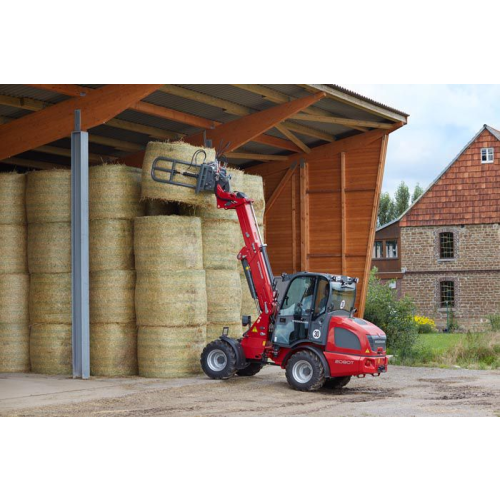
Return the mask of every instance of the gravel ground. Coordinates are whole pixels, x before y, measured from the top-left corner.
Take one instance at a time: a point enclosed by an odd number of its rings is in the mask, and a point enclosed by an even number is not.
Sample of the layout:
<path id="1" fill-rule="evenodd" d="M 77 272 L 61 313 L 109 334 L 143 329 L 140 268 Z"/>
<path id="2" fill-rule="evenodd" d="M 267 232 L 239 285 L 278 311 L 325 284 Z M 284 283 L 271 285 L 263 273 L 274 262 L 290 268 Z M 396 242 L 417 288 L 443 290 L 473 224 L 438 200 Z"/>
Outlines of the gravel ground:
<path id="1" fill-rule="evenodd" d="M 389 372 L 379 378 L 353 379 L 347 387 L 341 390 L 322 390 L 316 393 L 302 393 L 291 390 L 287 384 L 283 371 L 276 367 L 267 367 L 253 378 L 235 378 L 229 381 L 214 381 L 201 377 L 172 382 L 166 388 L 164 382 L 140 379 L 125 379 L 121 388 L 130 391 L 118 397 L 103 397 L 86 393 L 85 398 L 80 398 L 78 394 L 72 395 L 71 403 L 59 404 L 49 400 L 41 401 L 39 397 L 23 400 L 22 407 L 0 405 L 0 416 L 275 416 L 500 416 L 500 371 L 449 370 L 430 368 L 415 368 L 391 366 Z"/>

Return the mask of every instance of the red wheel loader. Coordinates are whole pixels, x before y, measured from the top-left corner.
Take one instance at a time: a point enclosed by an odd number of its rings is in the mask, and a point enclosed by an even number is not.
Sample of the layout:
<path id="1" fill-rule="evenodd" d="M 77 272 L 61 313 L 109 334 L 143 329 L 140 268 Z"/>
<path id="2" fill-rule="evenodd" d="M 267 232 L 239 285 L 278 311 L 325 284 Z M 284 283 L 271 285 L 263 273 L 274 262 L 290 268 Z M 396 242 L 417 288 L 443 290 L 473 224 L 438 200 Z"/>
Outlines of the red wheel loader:
<path id="1" fill-rule="evenodd" d="M 241 261 L 251 294 L 260 312 L 254 323 L 250 317 L 242 317 L 242 323 L 247 329 L 240 340 L 227 337 L 228 328 L 223 329 L 221 337 L 206 346 L 201 357 L 201 365 L 206 375 L 213 379 L 228 379 L 234 376 L 254 376 L 267 364 L 279 365 L 286 370 L 286 377 L 291 387 L 300 391 L 316 391 L 324 386 L 338 388 L 345 386 L 352 377 L 378 376 L 387 371 L 386 334 L 376 326 L 354 316 L 357 278 L 320 273 L 301 272 L 293 275 L 282 274 L 281 278 L 287 286 L 282 298 L 278 295 L 277 282 L 272 272 L 266 246 L 263 242 L 253 208 L 253 201 L 242 192 L 232 192 L 226 163 L 220 157 L 214 162 L 200 162 L 200 158 L 206 157 L 202 149 L 193 156 L 192 162 L 188 163 L 165 157 L 157 157 L 152 164 L 151 174 L 154 181 L 194 189 L 197 193 L 214 192 L 218 209 L 236 211 L 245 243 L 237 257 Z"/>

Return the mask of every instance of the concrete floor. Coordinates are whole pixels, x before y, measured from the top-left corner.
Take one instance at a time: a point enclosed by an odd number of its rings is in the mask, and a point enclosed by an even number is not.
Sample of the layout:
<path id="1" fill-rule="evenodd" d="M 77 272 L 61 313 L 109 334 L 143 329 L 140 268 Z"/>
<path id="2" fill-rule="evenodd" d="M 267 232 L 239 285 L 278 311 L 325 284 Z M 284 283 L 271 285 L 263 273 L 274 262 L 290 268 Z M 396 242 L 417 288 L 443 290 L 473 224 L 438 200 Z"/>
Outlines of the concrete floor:
<path id="1" fill-rule="evenodd" d="M 316 393 L 302 393 L 291 390 L 287 384 L 282 370 L 276 367 L 266 367 L 256 377 L 244 378 L 236 377 L 228 381 L 212 381 L 203 376 L 188 379 L 168 380 L 133 378 L 114 379 L 96 378 L 86 381 L 69 379 L 65 377 L 43 376 L 31 374 L 0 375 L 0 416 L 500 416 L 500 371 L 451 370 L 427 368 L 391 367 L 389 372 L 379 378 L 353 379 L 345 389 L 335 391 L 324 389 Z"/>

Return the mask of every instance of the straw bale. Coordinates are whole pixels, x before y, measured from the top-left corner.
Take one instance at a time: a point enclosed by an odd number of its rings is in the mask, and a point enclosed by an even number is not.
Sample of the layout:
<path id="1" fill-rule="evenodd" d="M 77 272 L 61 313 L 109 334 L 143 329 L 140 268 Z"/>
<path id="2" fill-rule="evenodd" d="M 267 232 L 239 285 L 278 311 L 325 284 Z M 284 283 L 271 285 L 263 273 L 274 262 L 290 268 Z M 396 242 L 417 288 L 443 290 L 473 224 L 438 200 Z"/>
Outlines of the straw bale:
<path id="1" fill-rule="evenodd" d="M 30 372 L 29 345 L 29 340 L 30 334 L 28 324 L 4 324 L 0 323 L 0 373 Z"/>
<path id="2" fill-rule="evenodd" d="M 184 327 L 142 327 L 138 330 L 138 346 L 139 376 L 154 378 L 175 378 L 192 376 L 201 373 L 200 356 L 206 342 L 206 326 Z"/>
<path id="3" fill-rule="evenodd" d="M 137 271 L 152 271 L 194 269 L 203 269 L 203 255 L 201 222 L 199 218 L 178 216 L 143 217 L 135 219 L 134 235 L 135 263 Z"/>
<path id="4" fill-rule="evenodd" d="M 28 271 L 27 264 L 27 252 L 26 248 L 27 242 L 27 230 L 25 225 L 0 225 L 0 274 L 24 273 Z"/>
<path id="5" fill-rule="evenodd" d="M 258 318 L 258 311 L 255 302 L 250 293 L 250 291 L 245 275 L 241 272 L 240 277 L 242 295 L 241 312 L 241 316 L 251 316 L 253 322 Z"/>
<path id="6" fill-rule="evenodd" d="M 32 325 L 40 323 L 67 325 L 71 325 L 72 319 L 71 296 L 71 273 L 61 273 L 59 274 L 35 274 L 31 275 L 29 298 L 29 307 L 30 321 Z"/>
<path id="7" fill-rule="evenodd" d="M 28 223 L 71 222 L 71 174 L 70 170 L 64 170 L 46 170 L 27 173 L 26 205 L 27 219 Z"/>
<path id="8" fill-rule="evenodd" d="M 89 258 L 90 272 L 113 270 L 134 270 L 134 257 L 133 248 L 134 242 L 133 227 L 134 223 L 132 220 L 112 219 L 102 219 L 100 220 L 91 220 L 89 226 L 89 249 L 90 253 Z"/>
<path id="9" fill-rule="evenodd" d="M 90 327 L 90 347 L 91 375 L 96 376 L 131 376 L 137 374 L 137 336 L 135 323 L 121 324 L 92 324 Z"/>
<path id="10" fill-rule="evenodd" d="M 72 330 L 71 325 L 65 324 L 38 324 L 32 326 L 30 338 L 30 356 L 32 372 L 41 374 L 58 375 L 68 375 L 72 374 Z"/>
<path id="11" fill-rule="evenodd" d="M 158 216 L 173 215 L 177 214 L 178 208 L 177 204 L 165 202 L 161 200 L 150 199 L 145 202 L 146 204 L 146 216 Z"/>
<path id="12" fill-rule="evenodd" d="M 207 317 L 208 323 L 233 322 L 237 322 L 241 323 L 240 313 L 241 309 L 241 287 L 239 275 L 236 270 L 206 270 L 207 304 Z"/>
<path id="13" fill-rule="evenodd" d="M 104 219 L 131 219 L 145 215 L 145 204 L 141 202 L 141 174 L 139 169 L 120 164 L 105 164 L 89 168 L 89 217 L 91 220 Z"/>
<path id="14" fill-rule="evenodd" d="M 67 273 L 71 272 L 71 224 L 67 222 L 54 223 L 28 224 L 28 243 L 27 247 L 28 257 L 28 266 L 30 273 Z"/>
<path id="15" fill-rule="evenodd" d="M 0 224 L 4 225 L 17 224 L 26 224 L 26 209 L 25 205 L 26 185 L 26 177 L 24 174 L 12 173 L 0 173 Z"/>
<path id="16" fill-rule="evenodd" d="M 262 177 L 258 175 L 245 174 L 243 177 L 243 187 L 242 191 L 247 195 L 247 197 L 254 200 L 253 206 L 256 214 L 258 218 L 262 218 L 264 214 L 265 208 L 264 186 Z"/>
<path id="17" fill-rule="evenodd" d="M 207 298 L 205 280 L 205 270 L 184 270 L 182 271 L 167 271 L 141 272 L 137 274 L 136 293 L 135 298 L 136 304 L 137 324 L 141 326 L 197 326 L 206 324 L 207 318 Z"/>
<path id="18" fill-rule="evenodd" d="M 135 321 L 135 271 L 131 271 L 114 270 L 112 271 L 101 271 L 90 274 L 90 323 L 130 323 Z"/>
<path id="19" fill-rule="evenodd" d="M 237 322 L 209 323 L 207 325 L 207 333 L 206 342 L 207 344 L 219 338 L 222 334 L 224 326 L 229 328 L 228 336 L 232 338 L 240 338 L 242 335 L 242 327 L 241 320 Z"/>
<path id="20" fill-rule="evenodd" d="M 30 278 L 28 274 L 4 274 L 0 276 L 0 323 L 21 324 L 29 324 L 29 316 L 28 301 L 30 284 Z"/>
<path id="21" fill-rule="evenodd" d="M 231 220 L 226 220 L 204 219 L 202 223 L 203 257 L 203 262 L 205 269 L 226 269 L 235 270 L 239 264 L 237 256 L 242 247 L 240 243 L 241 240 L 239 236 L 241 233 L 239 224 Z"/>
<path id="22" fill-rule="evenodd" d="M 213 196 L 208 193 L 196 194 L 193 189 L 161 183 L 153 180 L 151 174 L 151 169 L 154 161 L 158 156 L 163 156 L 190 163 L 196 158 L 198 163 L 215 161 L 215 149 L 202 148 L 181 142 L 150 142 L 146 149 L 143 165 L 142 174 L 142 199 L 157 199 L 167 201 L 175 201 L 200 206 L 206 205 Z M 195 186 L 197 179 L 178 175 L 174 180 L 190 185 Z M 187 171 L 197 173 L 198 169 L 178 164 L 175 169 L 183 173 Z M 163 161 L 159 163 L 159 167 L 166 168 L 172 168 L 172 162 Z M 158 177 L 164 179 L 169 178 L 170 174 L 161 172 L 158 172 Z M 200 150 L 205 153 L 196 154 Z"/>

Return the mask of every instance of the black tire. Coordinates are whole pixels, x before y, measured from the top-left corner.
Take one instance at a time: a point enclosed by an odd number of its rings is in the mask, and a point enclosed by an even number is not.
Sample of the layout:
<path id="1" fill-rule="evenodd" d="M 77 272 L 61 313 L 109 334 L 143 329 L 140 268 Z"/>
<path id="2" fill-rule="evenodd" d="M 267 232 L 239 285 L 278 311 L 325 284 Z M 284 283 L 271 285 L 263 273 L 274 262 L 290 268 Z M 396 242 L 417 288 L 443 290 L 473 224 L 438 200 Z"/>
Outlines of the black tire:
<path id="1" fill-rule="evenodd" d="M 291 356 L 286 367 L 286 376 L 289 384 L 294 390 L 310 392 L 320 390 L 325 381 L 325 376 L 323 364 L 317 355 L 309 351 L 299 351 Z"/>
<path id="2" fill-rule="evenodd" d="M 348 384 L 351 379 L 351 376 L 346 376 L 344 377 L 338 377 L 330 378 L 325 381 L 324 387 L 330 389 L 340 389 L 344 387 Z"/>
<path id="3" fill-rule="evenodd" d="M 206 346 L 202 353 L 200 361 L 204 373 L 209 377 L 216 380 L 225 380 L 231 378 L 236 372 L 236 355 L 232 346 L 221 340 L 215 340 Z"/>
<path id="4" fill-rule="evenodd" d="M 251 363 L 246 367 L 237 371 L 236 374 L 239 376 L 247 377 L 255 375 L 261 371 L 263 365 L 261 364 L 255 363 Z"/>

